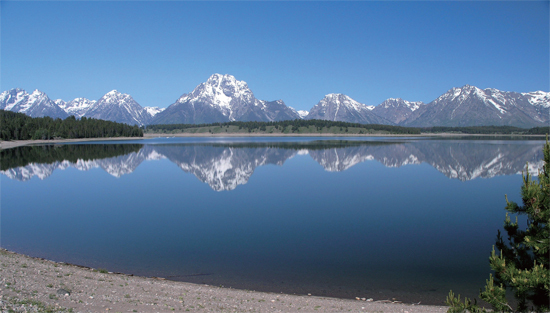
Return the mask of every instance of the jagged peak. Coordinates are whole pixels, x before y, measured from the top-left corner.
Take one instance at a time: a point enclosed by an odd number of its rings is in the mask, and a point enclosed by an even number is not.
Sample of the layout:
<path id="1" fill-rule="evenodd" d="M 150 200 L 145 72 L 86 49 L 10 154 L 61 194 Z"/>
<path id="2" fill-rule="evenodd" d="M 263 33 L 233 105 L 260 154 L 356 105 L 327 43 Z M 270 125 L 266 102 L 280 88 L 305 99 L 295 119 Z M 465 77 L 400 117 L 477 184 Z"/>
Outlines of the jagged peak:
<path id="1" fill-rule="evenodd" d="M 45 95 L 45 93 L 37 89 L 35 89 L 32 93 L 31 95 Z"/>
<path id="2" fill-rule="evenodd" d="M 113 95 L 117 95 L 121 94 L 120 92 L 115 89 L 112 90 L 105 94 L 105 96 L 110 95 L 108 96 Z"/>
<path id="3" fill-rule="evenodd" d="M 18 88 L 14 88 L 2 92 L 0 95 L 0 99 L 1 101 L 5 101 L 7 99 L 12 97 L 13 96 L 17 96 L 19 99 L 19 97 L 28 95 L 28 94 L 25 90 Z"/>
<path id="4" fill-rule="evenodd" d="M 368 106 L 367 105 L 357 101 L 349 96 L 345 94 L 339 93 L 332 93 L 325 95 L 325 97 L 320 101 L 324 102 L 329 101 L 344 102 L 348 102 L 355 105 L 366 106 Z"/>
<path id="5" fill-rule="evenodd" d="M 326 97 L 323 98 L 335 98 L 344 97 L 352 99 L 350 97 L 344 94 L 340 93 L 330 93 L 324 96 Z"/>
<path id="6" fill-rule="evenodd" d="M 134 99 L 128 94 L 122 93 L 116 90 L 111 90 L 102 97 L 99 101 L 103 100 L 104 101 L 116 100 L 118 101 L 124 99 Z"/>
<path id="7" fill-rule="evenodd" d="M 227 74 L 223 74 L 215 73 L 210 76 L 206 82 L 209 83 L 216 83 L 224 80 L 229 81 L 237 81 L 235 77 L 233 75 Z"/>
<path id="8" fill-rule="evenodd" d="M 79 98 L 76 98 L 70 101 L 75 102 L 81 102 L 86 101 L 95 102 L 95 100 L 90 100 L 86 98 L 81 97 L 77 97 Z"/>
<path id="9" fill-rule="evenodd" d="M 26 90 L 25 90 L 21 88 L 14 88 L 7 90 L 3 92 L 2 93 L 2 94 L 9 93 L 27 93 Z"/>
<path id="10" fill-rule="evenodd" d="M 408 101 L 401 98 L 389 98 L 382 102 L 379 106 L 382 108 L 399 107 L 404 105 L 406 107 L 412 111 L 414 111 L 421 107 L 420 106 L 425 104 L 424 102 L 420 101 Z"/>
<path id="11" fill-rule="evenodd" d="M 493 93 L 507 93 L 504 91 L 502 91 L 498 89 L 494 88 L 486 88 L 485 91 L 489 91 Z"/>

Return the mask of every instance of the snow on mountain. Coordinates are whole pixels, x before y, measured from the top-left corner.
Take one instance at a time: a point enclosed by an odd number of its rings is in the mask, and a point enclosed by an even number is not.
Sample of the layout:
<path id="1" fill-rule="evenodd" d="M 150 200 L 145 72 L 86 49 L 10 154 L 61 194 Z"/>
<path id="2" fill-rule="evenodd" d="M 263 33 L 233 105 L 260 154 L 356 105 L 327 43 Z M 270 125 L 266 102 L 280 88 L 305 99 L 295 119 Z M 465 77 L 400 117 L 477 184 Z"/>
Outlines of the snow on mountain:
<path id="1" fill-rule="evenodd" d="M 116 90 L 112 90 L 106 94 L 91 106 L 89 110 L 83 116 L 99 119 L 108 120 L 131 125 L 145 125 L 150 121 L 151 115 L 129 95 L 121 93 Z"/>
<path id="2" fill-rule="evenodd" d="M 542 106 L 540 107 L 550 108 L 550 92 L 536 91 L 537 92 L 522 93 L 520 94 L 528 98 L 529 103 L 535 106 Z"/>
<path id="3" fill-rule="evenodd" d="M 389 98 L 377 106 L 373 108 L 373 113 L 386 119 L 396 124 L 398 124 L 410 117 L 414 111 L 418 110 L 418 109 L 425 104 L 422 102 L 413 102 L 404 100 L 400 98 Z"/>
<path id="4" fill-rule="evenodd" d="M 542 91 L 522 93 L 501 91 L 493 88 L 481 89 L 474 86 L 466 85 L 460 88 L 453 88 L 430 103 L 412 102 L 401 99 L 390 98 L 377 106 L 368 106 L 358 102 L 343 94 L 329 94 L 309 111 L 302 110 L 298 111 L 286 105 L 282 100 L 268 101 L 257 99 L 244 81 L 240 81 L 229 75 L 214 74 L 205 82 L 197 86 L 191 93 L 182 95 L 176 102 L 166 109 L 155 107 L 142 107 L 130 96 L 113 90 L 105 95 L 98 101 L 79 98 L 66 102 L 61 99 L 53 101 L 43 92 L 36 90 L 30 94 L 21 89 L 11 89 L 0 94 L 0 109 L 23 113 L 33 117 L 49 116 L 55 118 L 64 118 L 73 115 L 79 118 L 84 116 L 130 124 L 189 123 L 205 123 L 235 121 L 272 121 L 301 119 L 321 119 L 372 124 L 394 124 L 406 126 L 462 126 L 485 125 L 508 125 L 528 128 L 536 126 L 547 126 L 550 122 L 550 93 Z"/>
<path id="5" fill-rule="evenodd" d="M 144 107 L 145 110 L 153 117 L 157 114 L 165 110 L 167 108 L 151 107 Z"/>
<path id="6" fill-rule="evenodd" d="M 245 81 L 236 80 L 234 76 L 230 75 L 213 74 L 207 81 L 197 86 L 191 93 L 182 95 L 177 101 L 162 112 L 156 115 L 151 122 L 152 124 L 175 123 L 205 123 L 235 121 L 271 121 L 300 118 L 298 114 L 286 106 L 282 100 L 273 101 L 257 100 Z"/>
<path id="7" fill-rule="evenodd" d="M 309 111 L 303 110 L 298 110 L 297 112 L 301 119 L 305 119 L 305 118 L 309 113 Z"/>
<path id="8" fill-rule="evenodd" d="M 0 94 L 0 109 L 8 111 L 14 111 L 13 108 L 21 105 L 27 102 L 28 97 L 28 93 L 21 89 L 18 88 L 5 91 Z M 15 112 L 19 112 L 19 110 L 15 110 Z"/>
<path id="9" fill-rule="evenodd" d="M 470 126 L 493 125 L 507 125 L 527 128 L 547 125 L 550 117 L 550 105 L 548 93 L 542 92 L 525 93 L 507 92 L 491 88 L 483 90 L 474 86 L 466 85 L 460 88 L 453 88 L 433 101 L 417 110 L 406 120 L 402 124 L 409 126 Z"/>
<path id="10" fill-rule="evenodd" d="M 60 99 L 56 99 L 55 101 L 54 99 L 54 103 L 57 105 L 61 108 L 66 105 L 66 102 L 64 100 Z"/>
<path id="11" fill-rule="evenodd" d="M 49 116 L 55 118 L 67 118 L 67 113 L 63 110 L 43 92 L 36 90 L 33 93 L 29 94 L 24 90 L 18 88 L 5 91 L 0 95 L 0 109 L 27 114 L 32 117 L 40 117 Z"/>
<path id="12" fill-rule="evenodd" d="M 192 93 L 186 95 L 177 100 L 180 103 L 189 102 L 194 104 L 199 102 L 206 103 L 220 111 L 223 115 L 227 117 L 232 121 L 236 120 L 234 109 L 234 107 L 245 104 L 255 104 L 255 98 L 252 92 L 248 87 L 247 82 L 236 80 L 234 76 L 230 75 L 213 74 L 206 82 L 202 83 L 194 89 Z"/>
<path id="13" fill-rule="evenodd" d="M 373 113 L 371 109 L 364 104 L 358 102 L 346 95 L 342 94 L 333 94 L 335 93 L 327 95 L 317 104 L 310 110 L 306 118 L 307 119 L 318 119 L 336 121 L 341 121 L 368 124 L 392 124 L 391 122 Z"/>
<path id="14" fill-rule="evenodd" d="M 69 116 L 73 115 L 78 118 L 80 118 L 86 114 L 93 106 L 97 101 L 84 98 L 75 98 L 74 100 L 67 102 L 65 102 L 61 105 L 60 106 Z"/>

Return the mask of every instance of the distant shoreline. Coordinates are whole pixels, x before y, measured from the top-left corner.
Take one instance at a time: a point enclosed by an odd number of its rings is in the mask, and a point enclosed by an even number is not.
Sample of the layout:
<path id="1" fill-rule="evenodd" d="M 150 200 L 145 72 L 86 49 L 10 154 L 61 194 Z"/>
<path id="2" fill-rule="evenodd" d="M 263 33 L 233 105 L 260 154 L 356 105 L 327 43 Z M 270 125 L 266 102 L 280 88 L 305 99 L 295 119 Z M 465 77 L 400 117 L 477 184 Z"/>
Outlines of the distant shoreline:
<path id="1" fill-rule="evenodd" d="M 24 140 L 0 141 L 0 150 L 13 148 L 21 146 L 44 144 L 59 144 L 77 142 L 104 141 L 115 141 L 138 140 L 167 137 L 472 137 L 476 136 L 499 137 L 539 137 L 544 139 L 546 135 L 509 134 L 469 134 L 447 133 L 432 133 L 410 134 L 341 134 L 319 133 L 286 134 L 276 133 L 249 133 L 244 133 L 176 133 L 172 134 L 154 133 L 145 133 L 143 137 L 117 137 L 95 138 L 62 139 L 44 140 Z"/>

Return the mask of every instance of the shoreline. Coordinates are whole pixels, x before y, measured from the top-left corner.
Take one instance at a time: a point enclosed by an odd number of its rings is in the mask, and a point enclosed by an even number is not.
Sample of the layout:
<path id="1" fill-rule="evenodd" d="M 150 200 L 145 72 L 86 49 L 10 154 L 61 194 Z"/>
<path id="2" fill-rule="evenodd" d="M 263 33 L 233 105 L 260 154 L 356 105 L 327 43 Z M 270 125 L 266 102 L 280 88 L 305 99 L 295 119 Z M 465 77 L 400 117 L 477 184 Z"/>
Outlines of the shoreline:
<path id="1" fill-rule="evenodd" d="M 51 308 L 55 312 L 65 312 L 71 309 L 77 312 L 96 312 L 103 311 L 126 312 L 130 311 L 139 312 L 208 311 L 269 312 L 341 312 L 345 311 L 362 312 L 399 312 L 403 313 L 426 312 L 446 312 L 449 307 L 429 305 L 397 303 L 398 301 L 363 298 L 356 300 L 322 297 L 311 295 L 293 295 L 226 288 L 207 285 L 168 280 L 156 277 L 142 277 L 119 273 L 113 273 L 81 266 L 27 256 L 0 248 L 0 309 L 13 309 L 17 311 L 27 311 L 30 306 Z"/>
<path id="2" fill-rule="evenodd" d="M 445 133 L 399 134 L 345 134 L 313 133 L 295 134 L 251 133 L 219 133 L 215 134 L 205 133 L 181 133 L 167 134 L 147 133 L 142 137 L 116 137 L 94 138 L 64 139 L 40 140 L 24 140 L 0 141 L 0 150 L 13 148 L 21 146 L 47 144 L 58 144 L 78 142 L 105 141 L 117 141 L 142 140 L 155 138 L 182 137 L 209 137 L 213 138 L 218 137 L 304 137 L 350 137 L 354 138 L 361 137 L 449 137 L 537 137 L 544 139 L 546 135 L 503 134 L 467 134 Z"/>

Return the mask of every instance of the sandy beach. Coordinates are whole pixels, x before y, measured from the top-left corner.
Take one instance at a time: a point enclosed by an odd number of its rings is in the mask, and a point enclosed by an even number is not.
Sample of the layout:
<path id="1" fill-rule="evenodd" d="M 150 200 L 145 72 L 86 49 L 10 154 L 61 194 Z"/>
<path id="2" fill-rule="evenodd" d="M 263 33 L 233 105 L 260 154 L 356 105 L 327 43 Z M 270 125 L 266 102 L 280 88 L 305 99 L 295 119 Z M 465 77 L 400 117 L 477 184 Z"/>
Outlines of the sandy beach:
<path id="1" fill-rule="evenodd" d="M 171 281 L 160 278 L 151 278 L 132 276 L 119 273 L 109 273 L 103 270 L 89 268 L 30 257 L 0 249 L 0 309 L 4 312 L 169 312 L 177 311 L 184 312 L 200 311 L 205 312 L 397 312 L 402 313 L 425 312 L 446 312 L 447 307 L 416 304 L 393 303 L 392 299 L 365 299 L 354 300 L 319 297 L 314 295 L 302 296 L 259 292 Z"/>

